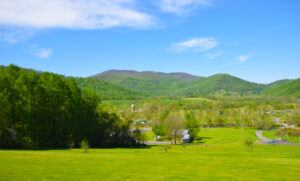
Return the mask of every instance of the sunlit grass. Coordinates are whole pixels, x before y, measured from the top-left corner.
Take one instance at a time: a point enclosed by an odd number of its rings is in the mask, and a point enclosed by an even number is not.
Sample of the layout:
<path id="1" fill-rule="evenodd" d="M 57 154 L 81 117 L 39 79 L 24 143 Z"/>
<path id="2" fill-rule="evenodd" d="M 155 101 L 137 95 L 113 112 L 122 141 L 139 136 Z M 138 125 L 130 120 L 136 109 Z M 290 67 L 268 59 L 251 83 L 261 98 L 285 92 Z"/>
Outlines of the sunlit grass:
<path id="1" fill-rule="evenodd" d="M 202 128 L 199 135 L 204 138 L 201 140 L 206 144 L 182 146 L 182 145 L 173 146 L 166 151 L 160 146 L 154 146 L 147 148 L 126 148 L 104 149 L 89 149 L 87 153 L 83 153 L 82 149 L 64 150 L 0 150 L 0 180 L 298 180 L 300 177 L 300 146 L 268 145 L 263 145 L 255 144 L 251 150 L 243 144 L 244 137 L 251 137 L 255 139 L 254 130 L 249 129 L 221 128 Z"/>

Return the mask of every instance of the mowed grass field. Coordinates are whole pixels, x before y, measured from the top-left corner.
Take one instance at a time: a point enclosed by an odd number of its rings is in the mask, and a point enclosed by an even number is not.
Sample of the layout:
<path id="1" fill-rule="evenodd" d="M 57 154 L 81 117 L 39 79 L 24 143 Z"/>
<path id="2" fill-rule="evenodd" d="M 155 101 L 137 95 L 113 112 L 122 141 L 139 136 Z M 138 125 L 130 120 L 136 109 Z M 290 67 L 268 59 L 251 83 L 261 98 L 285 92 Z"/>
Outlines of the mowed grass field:
<path id="1" fill-rule="evenodd" d="M 255 139 L 254 130 L 248 129 L 245 130 L 232 128 L 202 128 L 200 134 L 203 143 L 199 145 L 190 145 L 184 146 L 180 145 L 172 146 L 166 153 L 161 146 L 154 146 L 146 148 L 126 148 L 104 149 L 89 149 L 88 153 L 83 153 L 81 149 L 51 150 L 0 150 L 0 180 L 299 180 L 300 176 L 300 146 L 272 145 L 263 145 L 255 144 L 253 149 L 249 150 L 243 143 L 244 137 L 251 137 Z"/>

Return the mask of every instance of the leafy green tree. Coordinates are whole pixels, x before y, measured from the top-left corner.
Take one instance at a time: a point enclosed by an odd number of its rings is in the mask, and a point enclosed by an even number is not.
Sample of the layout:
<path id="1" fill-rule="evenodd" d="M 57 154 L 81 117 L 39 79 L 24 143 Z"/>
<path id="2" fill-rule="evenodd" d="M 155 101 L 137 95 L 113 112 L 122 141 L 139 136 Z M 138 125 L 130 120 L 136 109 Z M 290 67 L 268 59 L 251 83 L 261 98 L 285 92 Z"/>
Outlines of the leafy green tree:
<path id="1" fill-rule="evenodd" d="M 157 124 L 153 125 L 152 130 L 152 131 L 155 135 L 156 136 L 164 136 L 164 129 L 162 124 L 158 124 L 158 126 Z"/>
<path id="2" fill-rule="evenodd" d="M 186 110 L 185 115 L 185 128 L 189 130 L 190 137 L 192 141 L 198 136 L 199 129 L 199 125 L 200 126 L 198 121 L 197 121 L 195 117 L 195 113 L 193 112 L 188 113 Z"/>
<path id="3" fill-rule="evenodd" d="M 178 139 L 181 139 L 182 136 L 180 132 L 184 127 L 184 120 L 183 115 L 179 112 L 176 111 L 169 114 L 169 115 L 164 123 L 165 132 L 169 139 L 174 140 L 174 144 L 176 144 Z"/>
<path id="4" fill-rule="evenodd" d="M 89 145 L 88 140 L 87 139 L 83 139 L 80 143 L 81 148 L 82 148 L 85 153 L 88 151 Z"/>
<path id="5" fill-rule="evenodd" d="M 65 147 L 73 143 L 78 146 L 84 138 L 93 146 L 98 146 L 107 144 L 114 145 L 122 144 L 123 146 L 134 145 L 135 141 L 130 131 L 130 122 L 123 123 L 121 119 L 115 114 L 103 110 L 101 105 L 100 98 L 97 94 L 88 89 L 81 91 L 73 78 L 66 78 L 56 74 L 45 72 L 36 72 L 32 70 L 25 70 L 13 65 L 6 67 L 0 68 L 0 147 Z"/>

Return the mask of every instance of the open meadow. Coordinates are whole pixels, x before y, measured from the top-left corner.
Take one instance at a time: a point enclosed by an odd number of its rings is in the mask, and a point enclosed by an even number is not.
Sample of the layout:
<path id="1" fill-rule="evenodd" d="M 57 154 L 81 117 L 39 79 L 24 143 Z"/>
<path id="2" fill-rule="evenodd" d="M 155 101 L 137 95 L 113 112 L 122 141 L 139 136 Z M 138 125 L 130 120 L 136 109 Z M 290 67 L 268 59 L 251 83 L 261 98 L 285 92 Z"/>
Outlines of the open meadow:
<path id="1" fill-rule="evenodd" d="M 143 148 L 117 148 L 89 149 L 87 153 L 83 153 L 82 149 L 35 150 L 0 150 L 0 180 L 184 180 L 289 180 L 298 180 L 300 177 L 300 146 L 274 145 L 267 145 L 255 144 L 251 150 L 243 144 L 244 136 L 255 138 L 254 129 L 218 128 L 202 128 L 199 135 L 201 135 L 203 143 L 196 145 L 173 145 L 167 148 L 167 152 L 162 148 L 165 146 L 151 146 Z"/>
<path id="2" fill-rule="evenodd" d="M 247 0 L 65 0 L 0 0 L 0 181 L 62 180 L 69 181 L 95 180 L 108 181 L 115 180 L 158 181 L 162 180 L 179 181 L 191 180 L 200 181 L 300 181 L 300 30 L 300 0 L 277 1 Z"/>

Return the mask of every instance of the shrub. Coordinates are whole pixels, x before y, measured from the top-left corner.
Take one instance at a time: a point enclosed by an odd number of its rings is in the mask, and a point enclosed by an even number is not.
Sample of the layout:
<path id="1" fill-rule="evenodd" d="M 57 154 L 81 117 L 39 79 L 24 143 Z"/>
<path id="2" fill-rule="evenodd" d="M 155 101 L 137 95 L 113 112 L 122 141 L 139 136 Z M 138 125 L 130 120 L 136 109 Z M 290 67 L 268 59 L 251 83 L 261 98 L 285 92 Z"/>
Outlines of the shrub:
<path id="1" fill-rule="evenodd" d="M 87 151 L 89 147 L 89 144 L 87 140 L 85 139 L 83 139 L 80 143 L 80 147 L 82 148 L 84 152 L 88 152 Z"/>
<path id="2" fill-rule="evenodd" d="M 282 134 L 281 130 L 277 131 L 275 133 L 276 136 L 280 136 Z"/>
<path id="3" fill-rule="evenodd" d="M 300 137 L 300 130 L 294 129 L 292 129 L 292 136 L 296 137 Z"/>
<path id="4" fill-rule="evenodd" d="M 247 138 L 244 140 L 244 144 L 250 148 L 248 149 L 251 149 L 253 145 L 253 140 L 251 138 Z"/>
<path id="5" fill-rule="evenodd" d="M 164 151 L 167 152 L 168 152 L 169 148 L 170 150 L 172 146 L 170 145 L 164 145 L 163 148 Z"/>
<path id="6" fill-rule="evenodd" d="M 281 136 L 295 137 L 299 137 L 300 135 L 300 130 L 288 128 L 284 128 L 280 130 L 275 132 L 275 135 L 278 136 L 280 135 Z"/>
<path id="7" fill-rule="evenodd" d="M 157 125 L 155 125 L 152 127 L 152 131 L 155 135 L 156 136 L 164 136 L 164 134 L 163 125 L 161 124 Z"/>

